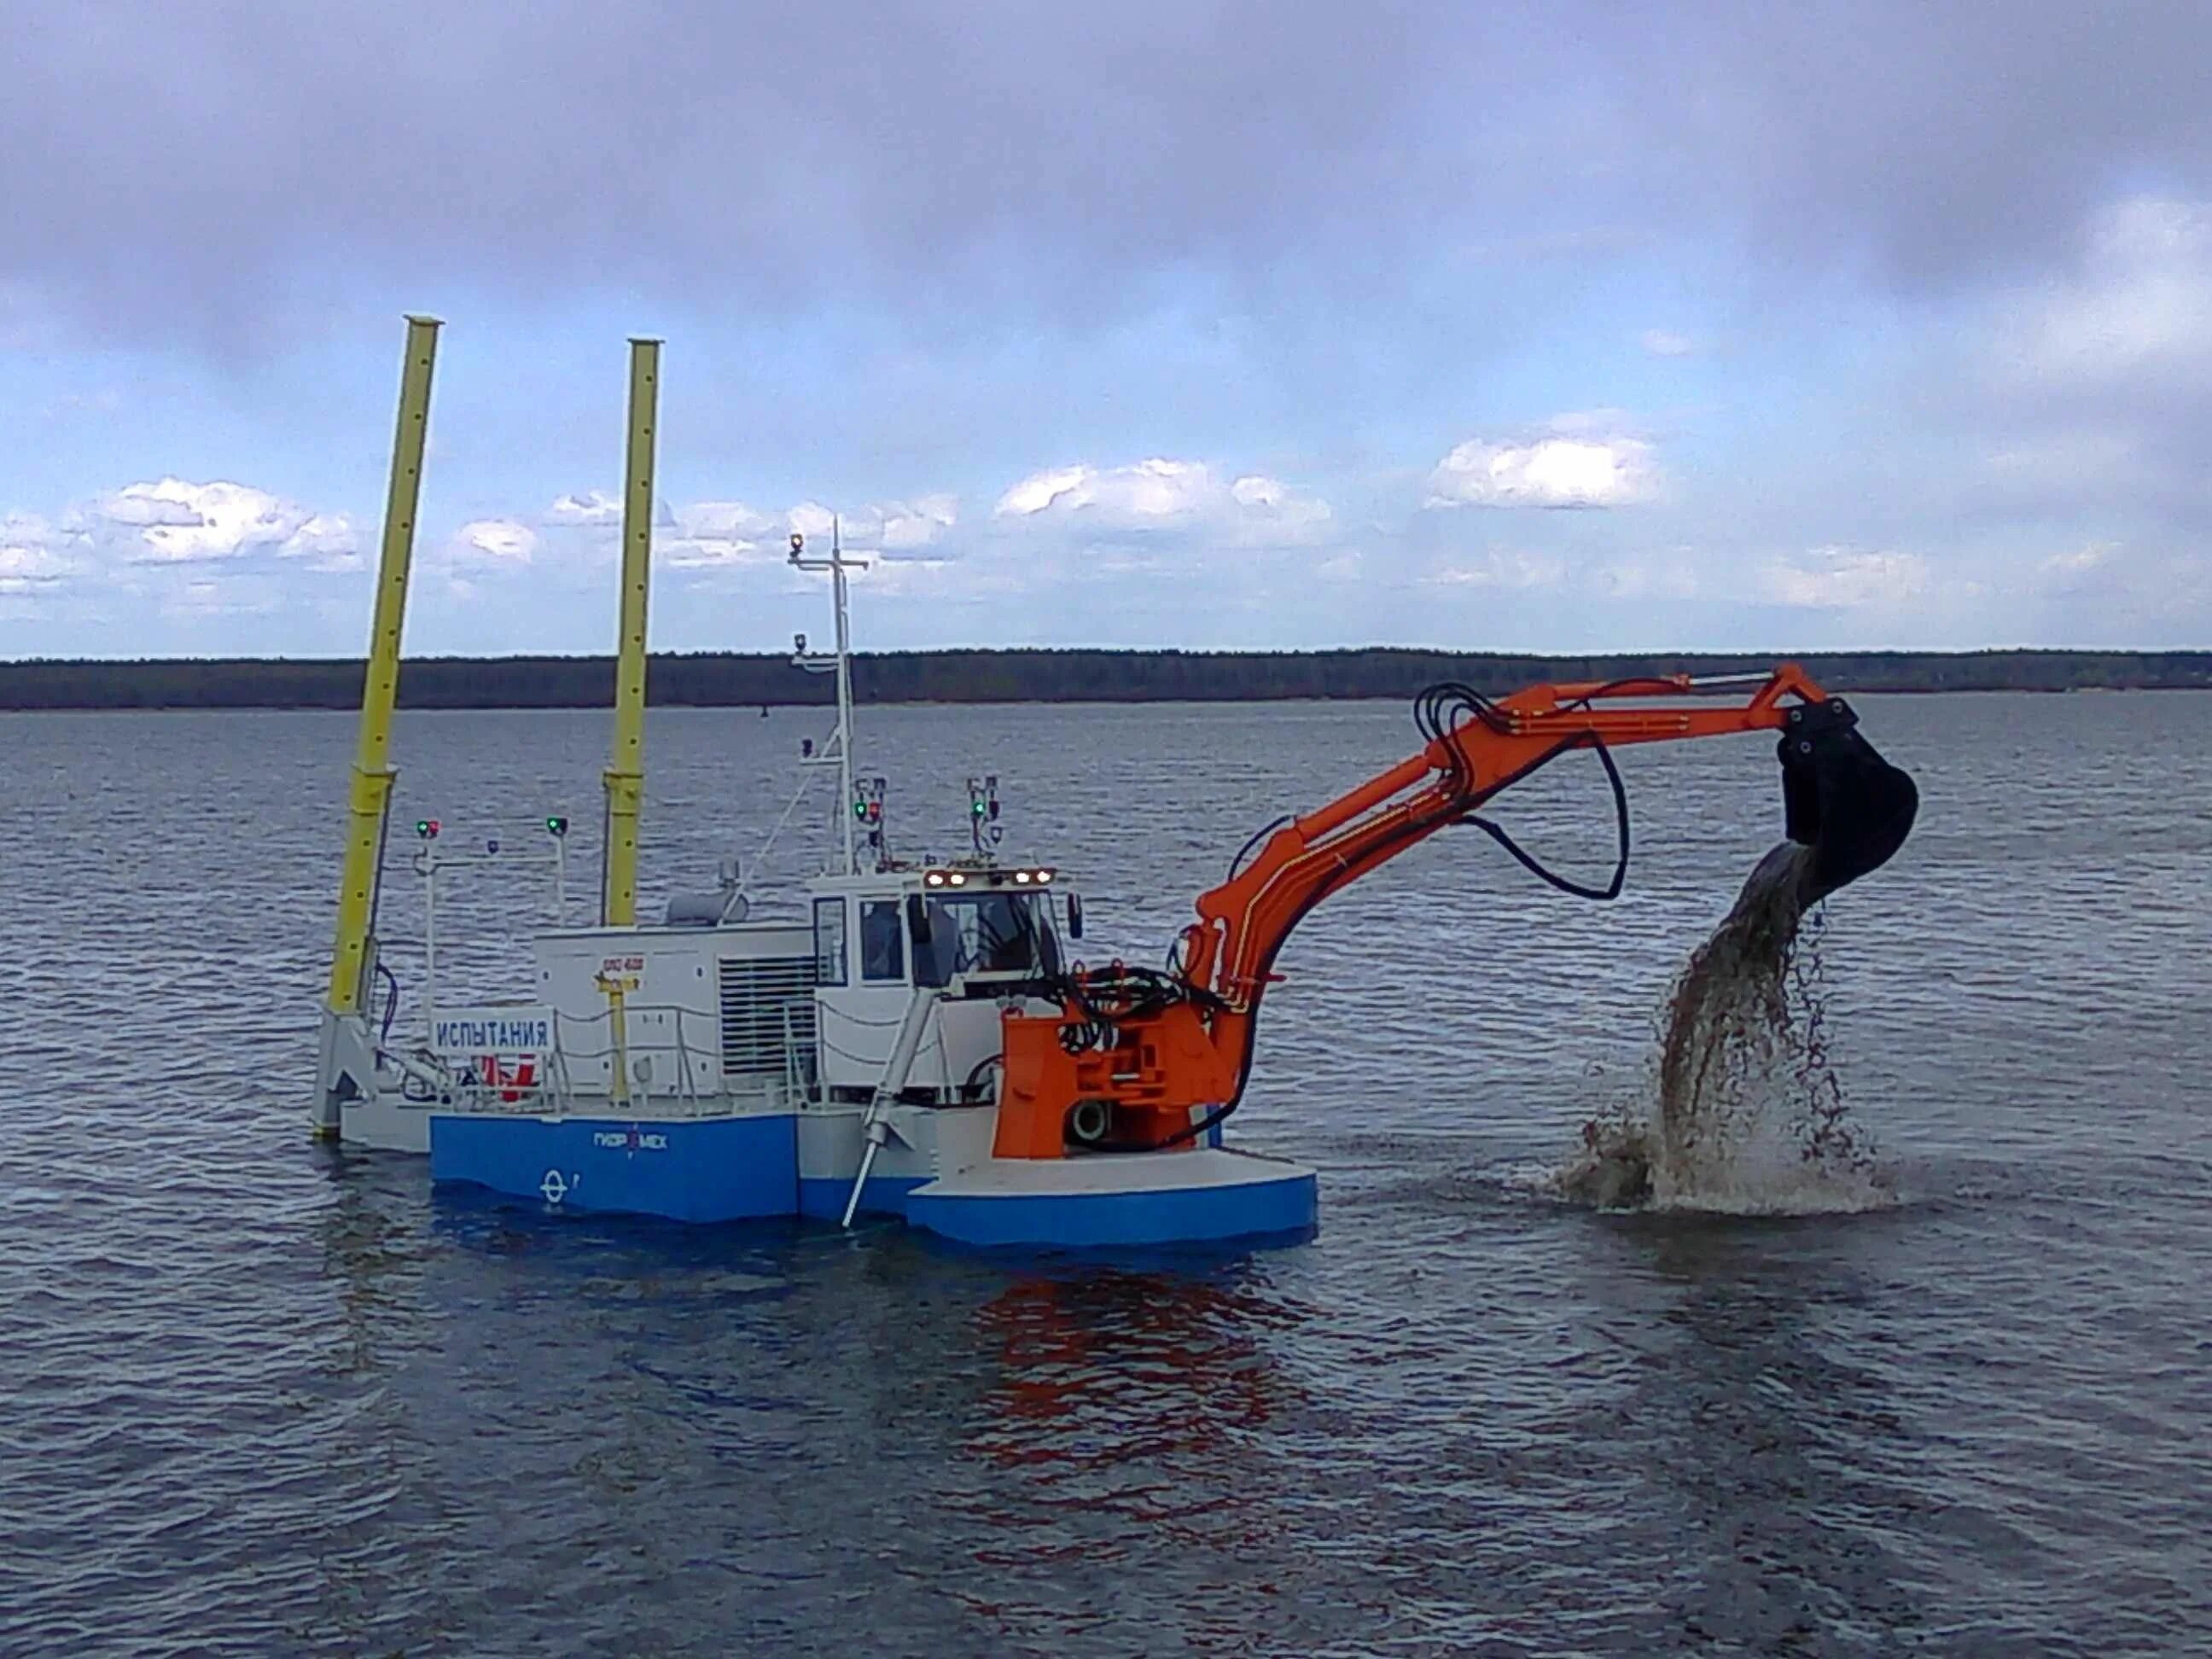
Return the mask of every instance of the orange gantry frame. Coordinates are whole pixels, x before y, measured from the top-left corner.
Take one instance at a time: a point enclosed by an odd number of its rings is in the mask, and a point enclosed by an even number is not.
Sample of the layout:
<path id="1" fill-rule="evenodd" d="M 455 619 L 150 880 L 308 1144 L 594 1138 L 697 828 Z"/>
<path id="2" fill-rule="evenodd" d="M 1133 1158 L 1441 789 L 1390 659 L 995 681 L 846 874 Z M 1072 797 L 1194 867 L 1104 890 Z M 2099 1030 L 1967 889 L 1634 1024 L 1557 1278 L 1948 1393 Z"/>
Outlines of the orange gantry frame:
<path id="1" fill-rule="evenodd" d="M 1098 1101 L 1111 1109 L 1114 1146 L 1148 1150 L 1191 1144 L 1195 1112 L 1234 1106 L 1249 1073 L 1256 1012 L 1276 956 L 1297 924 L 1316 904 L 1449 823 L 1566 749 L 1741 734 L 1784 726 L 1787 699 L 1821 703 L 1826 694 L 1794 663 L 1778 666 L 1745 703 L 1653 703 L 1650 700 L 1695 690 L 1688 676 L 1532 686 L 1489 705 L 1390 770 L 1272 834 L 1253 860 L 1196 901 L 1197 920 L 1182 935 L 1180 978 L 1190 994 L 1164 1007 L 1111 1022 L 1105 1041 L 1073 1047 L 1061 1037 L 1085 1018 L 1073 1005 L 1053 1015 L 1005 1014 L 1003 1081 L 994 1153 L 1001 1158 L 1057 1158 L 1067 1151 L 1069 1113 L 1079 1102 Z M 1600 707 L 1633 698 L 1638 707 Z"/>

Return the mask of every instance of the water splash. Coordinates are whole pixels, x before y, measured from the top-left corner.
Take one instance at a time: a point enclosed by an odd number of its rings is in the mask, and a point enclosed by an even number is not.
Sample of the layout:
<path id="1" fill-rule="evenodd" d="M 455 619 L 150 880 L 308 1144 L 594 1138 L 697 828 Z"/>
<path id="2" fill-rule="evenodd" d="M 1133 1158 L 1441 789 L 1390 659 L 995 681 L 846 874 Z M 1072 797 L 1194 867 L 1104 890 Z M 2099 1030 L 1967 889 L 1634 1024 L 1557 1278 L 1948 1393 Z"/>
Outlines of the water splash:
<path id="1" fill-rule="evenodd" d="M 1825 1213 L 1886 1207 L 1897 1200 L 1863 1134 L 1850 1116 L 1827 1053 L 1825 981 L 1819 948 L 1822 912 L 1804 913 L 1798 895 L 1810 849 L 1784 842 L 1755 866 L 1730 911 L 1690 958 L 1671 991 L 1657 1066 L 1656 1110 L 1618 1109 L 1585 1123 L 1581 1149 L 1553 1177 L 1560 1196 L 1605 1208 L 1641 1207 L 1769 1214 Z"/>

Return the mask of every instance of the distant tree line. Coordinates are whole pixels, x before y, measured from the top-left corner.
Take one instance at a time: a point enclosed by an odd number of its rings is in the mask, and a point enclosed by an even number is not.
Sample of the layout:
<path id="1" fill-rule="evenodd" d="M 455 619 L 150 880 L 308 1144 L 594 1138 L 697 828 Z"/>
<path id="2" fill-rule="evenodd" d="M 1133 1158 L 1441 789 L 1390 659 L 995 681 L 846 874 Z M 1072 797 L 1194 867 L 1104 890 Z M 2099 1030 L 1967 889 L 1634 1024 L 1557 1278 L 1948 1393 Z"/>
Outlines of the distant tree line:
<path id="1" fill-rule="evenodd" d="M 1766 670 L 1777 658 L 1696 653 L 1549 657 L 1374 648 L 1290 653 L 1074 650 L 958 650 L 856 654 L 854 670 L 856 698 L 868 703 L 1206 702 L 1406 698 L 1438 680 L 1460 680 L 1493 695 L 1539 682 Z M 359 659 L 167 659 L 0 662 L 0 708 L 21 710 L 164 708 L 351 708 L 358 706 L 364 667 Z M 1899 652 L 1804 655 L 1796 659 L 1825 685 L 1856 692 L 2212 688 L 2212 653 L 2005 650 L 1942 653 Z M 417 658 L 403 665 L 400 703 L 412 708 L 604 708 L 612 701 L 613 663 L 608 657 Z M 648 670 L 648 699 L 660 706 L 820 705 L 831 700 L 830 679 L 805 673 L 778 655 L 655 654 Z"/>

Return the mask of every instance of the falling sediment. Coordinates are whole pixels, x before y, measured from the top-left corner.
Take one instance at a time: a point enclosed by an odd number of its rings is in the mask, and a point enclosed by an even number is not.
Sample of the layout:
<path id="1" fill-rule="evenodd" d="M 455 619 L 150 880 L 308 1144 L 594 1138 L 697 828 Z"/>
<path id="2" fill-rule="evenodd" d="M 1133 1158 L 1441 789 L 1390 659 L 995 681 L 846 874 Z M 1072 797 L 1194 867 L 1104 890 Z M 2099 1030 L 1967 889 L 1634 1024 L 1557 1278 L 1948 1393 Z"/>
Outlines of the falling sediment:
<path id="1" fill-rule="evenodd" d="M 1844 1113 L 1840 1091 L 1826 1060 L 1816 964 L 1800 962 L 1796 945 L 1807 915 L 1801 897 L 1810 849 L 1784 842 L 1759 860 L 1729 911 L 1685 965 L 1668 997 L 1654 1111 L 1593 1120 L 1584 1126 L 1581 1151 L 1555 1177 L 1563 1195 L 1602 1207 L 1657 1206 L 1754 1210 L 1863 1207 L 1886 1200 L 1863 1145 Z"/>

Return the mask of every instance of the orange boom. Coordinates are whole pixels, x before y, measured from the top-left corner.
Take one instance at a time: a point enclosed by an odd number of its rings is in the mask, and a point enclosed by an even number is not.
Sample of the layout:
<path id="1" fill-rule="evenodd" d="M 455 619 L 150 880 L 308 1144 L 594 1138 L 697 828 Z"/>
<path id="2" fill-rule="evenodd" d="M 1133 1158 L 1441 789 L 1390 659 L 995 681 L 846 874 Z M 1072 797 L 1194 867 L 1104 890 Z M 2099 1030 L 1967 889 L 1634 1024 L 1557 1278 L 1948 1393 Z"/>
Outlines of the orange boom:
<path id="1" fill-rule="evenodd" d="M 1917 810 L 1911 779 L 1883 760 L 1857 732 L 1856 714 L 1790 664 L 1769 674 L 1693 681 L 1686 676 L 1531 687 L 1494 702 L 1463 685 L 1433 687 L 1416 706 L 1426 745 L 1418 754 L 1316 811 L 1272 828 L 1256 856 L 1196 901 L 1197 920 L 1182 932 L 1169 971 L 1115 965 L 1071 974 L 1041 988 L 1058 1012 L 1004 1014 L 1004 1078 L 994 1152 L 1000 1158 L 1057 1158 L 1072 1151 L 1160 1151 L 1198 1143 L 1237 1105 L 1251 1068 L 1257 1012 L 1277 955 L 1298 922 L 1319 902 L 1444 827 L 1466 822 L 1486 831 L 1530 870 L 1566 891 L 1600 900 L 1618 896 L 1630 848 L 1626 800 L 1611 746 L 1775 730 L 1779 732 L 1787 837 L 1813 848 L 1803 897 L 1808 904 L 1887 862 L 1905 839 Z M 1606 888 L 1584 887 L 1550 873 L 1477 811 L 1485 802 L 1565 753 L 1584 747 L 1596 751 L 1614 791 L 1620 835 L 1619 862 Z M 1755 678 L 1763 682 L 1746 703 L 1655 704 L 1650 700 Z"/>

